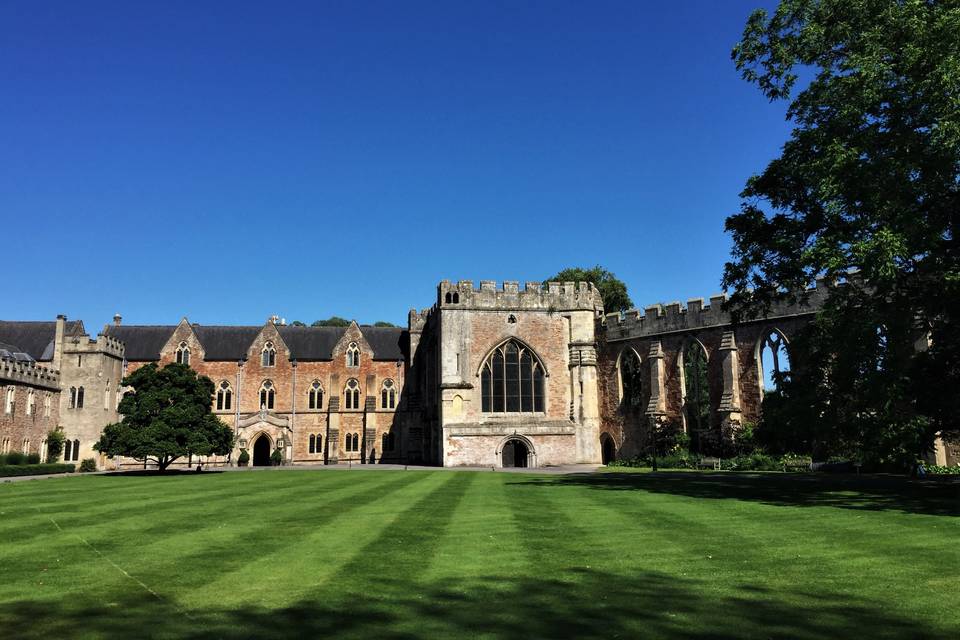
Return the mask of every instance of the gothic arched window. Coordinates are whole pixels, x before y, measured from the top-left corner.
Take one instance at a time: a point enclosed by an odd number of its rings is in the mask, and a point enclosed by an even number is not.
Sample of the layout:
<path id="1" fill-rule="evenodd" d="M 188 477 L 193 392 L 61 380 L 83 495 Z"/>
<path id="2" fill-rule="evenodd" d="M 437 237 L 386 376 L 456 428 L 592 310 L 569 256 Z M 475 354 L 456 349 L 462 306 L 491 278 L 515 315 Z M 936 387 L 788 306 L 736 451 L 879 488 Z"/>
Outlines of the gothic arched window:
<path id="1" fill-rule="evenodd" d="M 71 409 L 76 408 L 77 404 L 77 391 L 76 387 L 70 387 L 69 408 Z"/>
<path id="2" fill-rule="evenodd" d="M 626 348 L 621 354 L 619 362 L 620 397 L 621 407 L 625 410 L 635 410 L 643 406 L 642 380 L 641 360 L 632 348 Z"/>
<path id="3" fill-rule="evenodd" d="M 348 347 L 346 353 L 346 365 L 349 367 L 359 367 L 360 363 L 360 350 L 358 344 L 355 342 L 351 342 Z"/>
<path id="4" fill-rule="evenodd" d="M 381 390 L 381 409 L 394 409 L 396 402 L 396 390 L 395 385 L 392 379 L 386 379 L 383 383 Z"/>
<path id="5" fill-rule="evenodd" d="M 232 391 L 230 383 L 225 380 L 219 384 L 216 395 L 216 406 L 217 410 L 230 410 L 232 405 Z"/>
<path id="6" fill-rule="evenodd" d="M 346 409 L 359 409 L 360 405 L 359 401 L 360 397 L 360 393 L 359 384 L 356 379 L 350 379 L 346 384 L 344 392 L 344 401 Z"/>
<path id="7" fill-rule="evenodd" d="M 309 439 L 309 453 L 322 453 L 322 434 L 310 434 Z"/>
<path id="8" fill-rule="evenodd" d="M 185 341 L 181 341 L 178 346 L 176 350 L 176 363 L 180 364 L 189 365 L 190 363 L 190 349 Z"/>
<path id="9" fill-rule="evenodd" d="M 322 409 L 323 399 L 323 391 L 322 386 L 318 380 L 314 380 L 308 392 L 308 405 L 309 409 L 316 410 Z"/>
<path id="10" fill-rule="evenodd" d="M 275 400 L 275 390 L 271 380 L 265 380 L 262 384 L 259 392 L 260 408 L 263 409 L 273 409 Z"/>
<path id="11" fill-rule="evenodd" d="M 761 389 L 768 391 L 776 390 L 779 382 L 790 369 L 789 357 L 787 351 L 787 342 L 783 335 L 778 330 L 774 329 L 764 336 L 760 344 L 759 353 L 759 362 L 761 369 Z"/>
<path id="12" fill-rule="evenodd" d="M 483 412 L 544 412 L 544 384 L 545 372 L 542 364 L 535 354 L 523 344 L 511 339 L 497 347 L 484 362 L 481 371 L 481 389 L 482 397 L 481 408 Z"/>
<path id="13" fill-rule="evenodd" d="M 275 366 L 276 356 L 276 350 L 272 342 L 267 341 L 264 346 L 261 355 L 261 363 L 263 367 L 271 367 Z"/>
<path id="14" fill-rule="evenodd" d="M 77 390 L 76 399 L 76 408 L 83 408 L 84 404 L 84 387 L 80 386 Z"/>
<path id="15" fill-rule="evenodd" d="M 695 451 L 702 452 L 702 437 L 710 429 L 710 407 L 707 368 L 707 356 L 703 346 L 695 340 L 687 344 L 681 355 L 681 371 L 684 383 L 683 388 L 683 407 L 687 430 L 691 440 L 691 444 Z"/>

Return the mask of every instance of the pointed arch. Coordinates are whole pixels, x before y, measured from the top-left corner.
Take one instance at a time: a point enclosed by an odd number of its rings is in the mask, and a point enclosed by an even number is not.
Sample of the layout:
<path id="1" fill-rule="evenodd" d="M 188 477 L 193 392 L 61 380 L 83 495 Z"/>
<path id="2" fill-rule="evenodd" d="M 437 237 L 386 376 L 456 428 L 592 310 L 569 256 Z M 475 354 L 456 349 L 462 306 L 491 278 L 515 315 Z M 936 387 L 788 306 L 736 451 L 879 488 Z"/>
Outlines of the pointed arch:
<path id="1" fill-rule="evenodd" d="M 616 366 L 618 386 L 618 395 L 621 407 L 626 410 L 634 410 L 643 407 L 645 394 L 643 393 L 642 380 L 642 366 L 643 360 L 633 347 L 627 346 L 622 349 L 618 355 L 616 362 Z"/>
<path id="2" fill-rule="evenodd" d="M 685 430 L 689 437 L 692 450 L 698 453 L 703 453 L 704 441 L 710 428 L 710 402 L 708 368 L 708 353 L 702 342 L 692 336 L 684 344 L 678 356 L 678 371 L 681 381 L 682 418 Z"/>
<path id="3" fill-rule="evenodd" d="M 781 330 L 774 326 L 768 326 L 762 332 L 755 346 L 754 352 L 757 369 L 759 390 L 761 401 L 765 392 L 775 391 L 779 380 L 790 371 L 789 340 Z"/>
<path id="4" fill-rule="evenodd" d="M 259 392 L 259 402 L 261 410 L 270 410 L 274 409 L 275 401 L 275 389 L 271 380 L 267 379 L 262 382 Z"/>
<path id="5" fill-rule="evenodd" d="M 322 384 L 318 379 L 314 379 L 311 384 L 308 391 L 308 408 L 311 410 L 321 410 L 323 406 L 323 400 L 324 392 Z"/>
<path id="6" fill-rule="evenodd" d="M 186 341 L 181 341 L 178 345 L 175 353 L 176 363 L 190 366 L 190 349 Z"/>
<path id="7" fill-rule="evenodd" d="M 478 375 L 481 380 L 481 411 L 485 413 L 541 413 L 545 411 L 545 385 L 546 371 L 542 360 L 534 350 L 520 340 L 512 337 L 502 341 L 490 350 L 481 363 Z"/>

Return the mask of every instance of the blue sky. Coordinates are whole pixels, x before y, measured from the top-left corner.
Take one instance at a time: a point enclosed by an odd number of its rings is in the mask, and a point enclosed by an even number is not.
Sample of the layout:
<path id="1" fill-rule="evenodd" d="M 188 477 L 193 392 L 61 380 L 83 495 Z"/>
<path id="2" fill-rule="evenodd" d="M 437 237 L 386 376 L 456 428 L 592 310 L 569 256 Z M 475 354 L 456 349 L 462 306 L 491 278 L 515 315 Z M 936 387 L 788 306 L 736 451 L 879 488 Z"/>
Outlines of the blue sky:
<path id="1" fill-rule="evenodd" d="M 739 77 L 729 57 L 750 11 L 765 0 L 674 2 L 235 2 L 5 2 L 0 8 L 0 232 L 5 236 L 1 318 L 48 319 L 62 312 L 94 329 L 120 311 L 126 323 L 174 323 L 184 314 L 195 322 L 260 324 L 272 313 L 308 322 L 333 315 L 405 323 L 407 309 L 431 305 L 439 279 L 540 280 L 567 266 L 603 264 L 625 281 L 637 306 L 716 293 L 731 244 L 722 222 L 737 209 L 743 182 L 776 155 L 789 132 L 782 104 L 772 104 Z"/>

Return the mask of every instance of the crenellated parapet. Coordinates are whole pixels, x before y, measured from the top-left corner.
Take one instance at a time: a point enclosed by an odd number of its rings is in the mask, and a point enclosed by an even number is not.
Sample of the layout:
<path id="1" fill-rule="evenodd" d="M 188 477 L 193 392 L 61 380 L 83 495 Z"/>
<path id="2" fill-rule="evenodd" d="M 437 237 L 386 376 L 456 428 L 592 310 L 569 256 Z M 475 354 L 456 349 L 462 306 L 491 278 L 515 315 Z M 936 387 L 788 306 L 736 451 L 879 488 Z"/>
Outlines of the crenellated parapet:
<path id="1" fill-rule="evenodd" d="M 65 351 L 72 353 L 103 353 L 121 359 L 125 356 L 125 346 L 123 342 L 116 338 L 100 332 L 94 340 L 84 335 L 69 337 L 66 338 Z"/>
<path id="2" fill-rule="evenodd" d="M 560 311 L 588 310 L 598 314 L 602 314 L 603 306 L 601 294 L 591 282 L 526 282 L 522 290 L 519 281 L 504 281 L 500 287 L 496 281 L 482 280 L 478 289 L 471 280 L 462 280 L 456 283 L 445 280 L 438 285 L 437 307 L 441 309 L 494 310 L 527 310 Z"/>
<path id="3" fill-rule="evenodd" d="M 60 375 L 58 371 L 39 364 L 31 360 L 17 360 L 9 358 L 0 358 L 0 383 L 10 383 L 21 384 L 58 391 L 60 384 Z"/>
<path id="4" fill-rule="evenodd" d="M 412 333 L 423 333 L 430 316 L 434 312 L 434 307 L 431 308 L 423 309 L 419 311 L 415 309 L 410 309 L 408 316 L 408 330 Z"/>
<path id="5" fill-rule="evenodd" d="M 658 335 L 732 325 L 733 321 L 731 314 L 723 308 L 727 298 L 725 294 L 711 296 L 707 305 L 702 298 L 689 299 L 685 307 L 679 302 L 650 305 L 642 311 L 634 309 L 625 312 L 608 314 L 599 320 L 598 332 L 602 332 L 607 341 L 611 341 Z M 757 319 L 758 322 L 776 318 L 811 315 L 823 306 L 831 285 L 819 278 L 815 286 L 807 290 L 802 300 L 792 304 L 775 305 L 764 318 Z"/>

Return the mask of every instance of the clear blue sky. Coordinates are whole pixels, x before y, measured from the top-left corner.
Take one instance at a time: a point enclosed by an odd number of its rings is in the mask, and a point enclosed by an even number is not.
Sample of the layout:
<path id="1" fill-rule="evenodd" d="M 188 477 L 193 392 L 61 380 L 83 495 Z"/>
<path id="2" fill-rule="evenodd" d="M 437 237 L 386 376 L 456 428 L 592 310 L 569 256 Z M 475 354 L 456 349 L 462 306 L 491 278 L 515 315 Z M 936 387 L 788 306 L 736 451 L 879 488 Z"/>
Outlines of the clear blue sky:
<path id="1" fill-rule="evenodd" d="M 408 308 L 430 306 L 439 279 L 540 280 L 567 266 L 603 264 L 625 281 L 637 306 L 716 293 L 731 244 L 722 223 L 738 206 L 743 182 L 777 154 L 788 133 L 782 104 L 770 105 L 755 88 L 740 79 L 729 56 L 751 9 L 767 0 L 674 2 L 241 2 L 5 2 L 0 8 L 0 231 L 4 238 L 1 319 L 49 319 L 62 312 L 96 329 L 119 311 L 127 323 L 175 323 L 183 314 L 200 323 L 262 323 L 271 313 L 308 322 L 335 314 L 367 322 L 381 319 L 403 324 Z"/>

